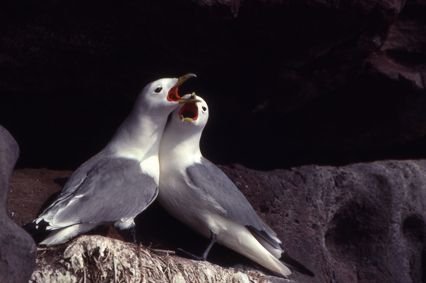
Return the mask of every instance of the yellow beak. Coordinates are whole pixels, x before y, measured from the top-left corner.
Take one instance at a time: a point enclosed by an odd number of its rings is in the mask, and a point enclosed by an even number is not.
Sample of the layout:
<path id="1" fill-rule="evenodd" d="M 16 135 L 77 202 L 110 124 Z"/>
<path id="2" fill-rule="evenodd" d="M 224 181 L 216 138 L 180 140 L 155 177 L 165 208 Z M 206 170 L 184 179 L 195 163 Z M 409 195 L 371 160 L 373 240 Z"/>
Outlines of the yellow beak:
<path id="1" fill-rule="evenodd" d="M 177 87 L 181 85 L 186 81 L 191 78 L 195 78 L 197 77 L 196 75 L 192 73 L 188 73 L 188 74 L 183 75 L 179 77 L 177 82 L 175 86 L 177 86 Z"/>
<path id="2" fill-rule="evenodd" d="M 187 117 L 186 118 L 182 118 L 182 122 L 193 122 L 194 120 L 194 119 Z"/>

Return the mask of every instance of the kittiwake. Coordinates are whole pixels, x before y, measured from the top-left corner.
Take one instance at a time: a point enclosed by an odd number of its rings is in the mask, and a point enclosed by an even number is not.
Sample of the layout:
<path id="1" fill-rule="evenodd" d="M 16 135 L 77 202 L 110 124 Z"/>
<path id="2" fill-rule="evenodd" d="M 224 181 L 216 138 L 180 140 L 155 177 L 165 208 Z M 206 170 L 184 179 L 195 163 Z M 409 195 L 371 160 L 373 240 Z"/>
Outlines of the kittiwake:
<path id="1" fill-rule="evenodd" d="M 199 145 L 201 136 L 209 116 L 208 106 L 202 98 L 194 95 L 194 102 L 188 103 L 181 106 L 172 113 L 164 131 L 160 146 L 160 182 L 158 199 L 161 205 L 173 216 L 205 237 L 210 238 L 210 242 L 200 259 L 205 260 L 215 241 L 247 257 L 255 262 L 277 274 L 286 277 L 290 275 L 292 271 L 279 259 L 283 260 L 282 255 L 286 256 L 277 235 L 258 215 L 245 197 L 231 180 L 216 166 L 202 155 Z M 313 274 L 296 261 L 291 259 L 291 267 L 308 274 Z"/>
<path id="2" fill-rule="evenodd" d="M 157 80 L 146 85 L 138 96 L 133 109 L 130 114 L 118 129 L 107 146 L 83 164 L 72 174 L 59 195 L 32 223 L 28 224 L 26 228 L 35 232 L 51 232 L 40 244 L 48 246 L 64 243 L 73 237 L 86 232 L 101 224 L 113 222 L 115 227 L 121 230 L 128 229 L 134 229 L 134 218 L 148 207 L 157 198 L 159 181 L 159 160 L 158 156 L 160 140 L 169 115 L 181 102 L 185 102 L 178 93 L 179 86 L 190 78 L 195 77 L 195 74 L 187 74 L 178 78 L 165 78 Z"/>

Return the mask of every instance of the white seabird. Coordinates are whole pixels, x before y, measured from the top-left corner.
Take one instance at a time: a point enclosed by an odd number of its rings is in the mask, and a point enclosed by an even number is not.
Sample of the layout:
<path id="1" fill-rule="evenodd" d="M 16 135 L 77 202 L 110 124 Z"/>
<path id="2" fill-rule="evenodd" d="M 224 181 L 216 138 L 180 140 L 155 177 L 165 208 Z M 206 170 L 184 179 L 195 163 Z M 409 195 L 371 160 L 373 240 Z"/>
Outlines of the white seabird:
<path id="1" fill-rule="evenodd" d="M 279 260 L 284 253 L 281 243 L 276 234 L 258 215 L 245 197 L 234 184 L 221 170 L 202 155 L 199 146 L 200 139 L 209 116 L 208 106 L 202 98 L 193 95 L 197 102 L 188 103 L 175 110 L 171 115 L 164 131 L 160 146 L 160 182 L 158 199 L 160 203 L 170 214 L 196 231 L 211 240 L 201 258 L 204 261 L 215 242 L 223 245 L 245 256 L 264 267 L 282 276 L 286 277 L 291 274 L 290 269 Z M 306 274 L 314 275 L 295 260 L 290 259 L 294 268 Z"/>
<path id="2" fill-rule="evenodd" d="M 169 114 L 184 100 L 179 96 L 178 89 L 181 84 L 195 75 L 189 74 L 176 78 L 165 78 L 157 80 L 146 85 L 138 97 L 131 113 L 119 128 L 111 140 L 104 149 L 84 163 L 71 175 L 57 199 L 38 216 L 30 225 L 37 231 L 52 231 L 40 244 L 49 246 L 64 243 L 74 236 L 88 231 L 101 224 L 112 223 L 120 230 L 134 228 L 134 218 L 148 207 L 154 200 L 158 194 L 159 174 L 159 161 L 158 156 L 160 140 Z"/>

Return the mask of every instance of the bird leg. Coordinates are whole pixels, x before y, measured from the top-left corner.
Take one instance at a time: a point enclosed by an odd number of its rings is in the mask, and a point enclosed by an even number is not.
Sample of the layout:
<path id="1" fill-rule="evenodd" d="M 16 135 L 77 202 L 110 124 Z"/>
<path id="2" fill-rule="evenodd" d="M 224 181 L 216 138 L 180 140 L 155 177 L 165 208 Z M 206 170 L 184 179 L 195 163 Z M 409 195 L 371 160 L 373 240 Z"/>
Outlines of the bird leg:
<path id="1" fill-rule="evenodd" d="M 189 258 L 195 260 L 202 261 L 206 260 L 204 258 L 196 255 L 183 249 L 179 248 L 177 248 L 176 253 L 176 255 L 180 255 L 178 256 Z"/>
<path id="2" fill-rule="evenodd" d="M 136 235 L 136 229 L 134 224 L 131 228 L 130 226 L 130 233 L 134 244 L 138 244 L 137 238 Z"/>
<path id="3" fill-rule="evenodd" d="M 202 257 L 203 257 L 204 260 L 206 260 L 209 253 L 211 249 L 215 243 L 217 239 L 216 233 L 215 235 L 211 230 L 210 232 L 210 242 L 204 252 Z"/>
<path id="4" fill-rule="evenodd" d="M 207 247 L 203 253 L 202 256 L 198 256 L 194 254 L 179 248 L 177 250 L 177 254 L 180 254 L 193 259 L 195 260 L 204 261 L 206 260 L 209 253 L 211 249 L 215 243 L 217 239 L 217 237 L 214 233 L 210 231 L 210 241 Z"/>
<path id="5" fill-rule="evenodd" d="M 132 242 L 135 244 L 138 244 L 138 242 L 137 238 L 135 225 L 134 225 L 130 227 L 122 230 L 121 229 L 117 229 L 119 233 L 124 239 L 125 241 Z"/>

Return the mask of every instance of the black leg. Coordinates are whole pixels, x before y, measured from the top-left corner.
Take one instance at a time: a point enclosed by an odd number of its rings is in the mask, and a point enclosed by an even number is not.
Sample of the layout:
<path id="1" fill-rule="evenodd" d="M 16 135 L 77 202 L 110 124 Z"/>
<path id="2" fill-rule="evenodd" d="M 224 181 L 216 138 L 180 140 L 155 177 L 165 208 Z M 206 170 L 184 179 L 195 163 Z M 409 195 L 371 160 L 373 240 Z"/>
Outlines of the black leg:
<path id="1" fill-rule="evenodd" d="M 176 249 L 176 254 L 182 257 L 190 258 L 191 259 L 196 260 L 203 261 L 206 260 L 201 257 L 187 251 L 183 249 L 179 248 Z"/>
<path id="2" fill-rule="evenodd" d="M 177 253 L 182 255 L 196 260 L 205 261 L 211 249 L 215 243 L 216 241 L 216 235 L 214 234 L 210 231 L 210 241 L 202 256 L 198 256 L 194 254 L 179 248 L 177 249 Z"/>
<path id="3" fill-rule="evenodd" d="M 203 254 L 203 256 L 202 256 L 204 260 L 206 260 L 209 253 L 211 249 L 215 243 L 217 238 L 215 234 L 213 234 L 210 230 L 210 242 Z"/>
<path id="4" fill-rule="evenodd" d="M 131 236 L 134 244 L 138 244 L 138 242 L 136 236 L 136 230 L 135 225 L 133 226 L 129 229 L 130 231 Z"/>
<path id="5" fill-rule="evenodd" d="M 139 244 L 138 243 L 136 235 L 136 230 L 135 226 L 132 226 L 132 227 L 122 230 L 121 229 L 117 229 L 117 230 L 122 237 L 123 237 L 125 241 L 132 242 L 135 244 Z"/>

